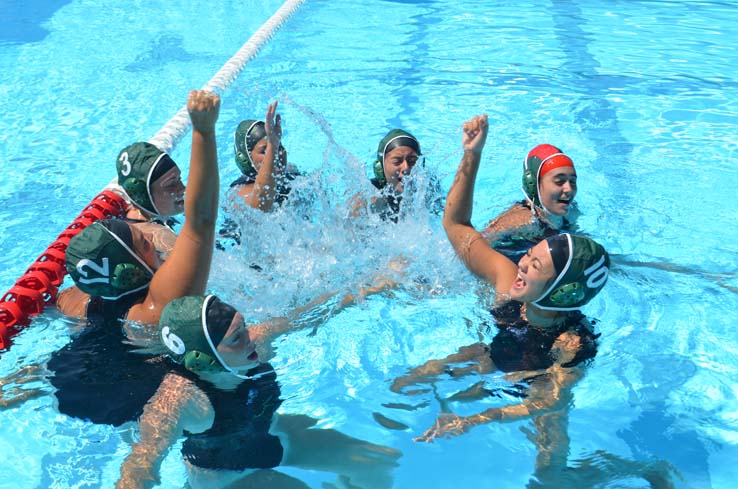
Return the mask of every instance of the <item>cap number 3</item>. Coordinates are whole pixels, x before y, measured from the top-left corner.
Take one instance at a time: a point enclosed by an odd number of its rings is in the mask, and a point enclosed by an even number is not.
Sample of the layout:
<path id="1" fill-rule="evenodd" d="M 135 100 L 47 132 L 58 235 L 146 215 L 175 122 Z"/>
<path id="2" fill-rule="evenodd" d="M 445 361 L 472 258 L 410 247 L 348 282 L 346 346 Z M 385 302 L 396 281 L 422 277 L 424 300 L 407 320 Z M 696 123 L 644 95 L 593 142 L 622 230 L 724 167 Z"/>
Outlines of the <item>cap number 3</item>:
<path id="1" fill-rule="evenodd" d="M 130 174 L 131 170 L 131 165 L 129 161 L 129 159 L 128 152 L 124 152 L 119 156 L 119 161 L 122 165 L 121 169 L 121 173 L 123 176 L 127 176 Z"/>

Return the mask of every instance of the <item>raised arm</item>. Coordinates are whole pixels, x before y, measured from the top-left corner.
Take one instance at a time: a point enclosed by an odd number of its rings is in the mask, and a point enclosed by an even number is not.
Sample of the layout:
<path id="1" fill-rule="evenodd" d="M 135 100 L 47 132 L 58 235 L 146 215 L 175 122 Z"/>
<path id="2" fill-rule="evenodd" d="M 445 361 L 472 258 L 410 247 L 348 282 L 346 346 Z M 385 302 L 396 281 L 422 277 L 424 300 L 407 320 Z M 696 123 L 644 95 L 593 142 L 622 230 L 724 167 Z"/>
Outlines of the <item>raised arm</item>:
<path id="1" fill-rule="evenodd" d="M 185 221 L 170 256 L 154 275 L 144 302 L 131 308 L 128 318 L 149 323 L 157 323 L 163 307 L 174 298 L 190 295 L 203 294 L 208 280 L 214 244 L 215 226 L 218 211 L 219 189 L 219 180 L 215 126 L 219 114 L 220 100 L 217 95 L 206 91 L 190 91 L 187 106 L 193 126 L 190 167 L 185 196 Z"/>
<path id="2" fill-rule="evenodd" d="M 116 484 L 117 489 L 152 488 L 159 483 L 159 468 L 169 449 L 186 430 L 192 432 L 202 432 L 211 427 L 214 419 L 214 411 L 206 395 L 189 380 L 175 374 L 168 374 L 154 395 L 146 405 L 139 421 L 140 433 L 140 440 L 133 444 L 131 453 L 126 457 L 121 467 L 121 475 Z"/>
<path id="3" fill-rule="evenodd" d="M 462 140 L 463 156 L 454 181 L 448 194 L 443 219 L 443 226 L 452 245 L 458 255 L 472 273 L 489 281 L 497 291 L 507 291 L 517 274 L 517 267 L 507 258 L 490 248 L 482 236 L 471 224 L 475 183 L 483 149 L 487 137 L 488 123 L 486 114 L 472 118 L 464 123 Z"/>
<path id="4" fill-rule="evenodd" d="M 274 102 L 268 106 L 265 122 L 265 128 L 267 144 L 264 159 L 259 169 L 253 185 L 245 186 L 239 193 L 244 199 L 245 203 L 251 207 L 267 212 L 272 209 L 276 194 L 276 185 L 275 172 L 284 162 L 278 161 L 278 156 L 282 133 L 281 122 L 281 116 L 276 111 L 278 103 Z"/>

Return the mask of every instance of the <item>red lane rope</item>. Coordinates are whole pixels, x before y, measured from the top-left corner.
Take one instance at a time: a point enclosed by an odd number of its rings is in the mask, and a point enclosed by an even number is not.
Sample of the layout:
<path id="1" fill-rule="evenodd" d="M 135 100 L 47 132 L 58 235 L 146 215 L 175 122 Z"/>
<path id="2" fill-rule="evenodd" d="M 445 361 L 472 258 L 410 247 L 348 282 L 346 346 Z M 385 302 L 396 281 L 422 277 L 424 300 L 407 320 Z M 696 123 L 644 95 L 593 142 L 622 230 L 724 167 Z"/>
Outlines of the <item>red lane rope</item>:
<path id="1" fill-rule="evenodd" d="M 76 218 L 47 248 L 5 294 L 0 297 L 0 351 L 9 349 L 11 342 L 11 338 L 23 328 L 29 325 L 32 317 L 41 313 L 46 305 L 55 303 L 58 290 L 66 274 L 65 261 L 66 248 L 72 238 L 93 222 L 103 219 L 122 216 L 125 212 L 126 202 L 123 197 L 110 190 L 104 190 L 93 199 Z"/>

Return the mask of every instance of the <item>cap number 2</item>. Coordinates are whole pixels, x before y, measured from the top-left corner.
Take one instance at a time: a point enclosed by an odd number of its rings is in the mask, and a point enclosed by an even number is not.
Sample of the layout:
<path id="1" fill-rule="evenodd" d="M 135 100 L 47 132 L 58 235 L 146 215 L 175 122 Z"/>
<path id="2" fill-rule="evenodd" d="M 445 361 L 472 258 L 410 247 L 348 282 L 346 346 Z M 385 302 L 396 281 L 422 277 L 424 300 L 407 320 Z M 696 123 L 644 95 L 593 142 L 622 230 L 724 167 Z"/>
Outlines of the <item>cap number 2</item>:
<path id="1" fill-rule="evenodd" d="M 84 284 L 99 283 L 109 283 L 110 277 L 109 263 L 108 258 L 102 258 L 102 266 L 88 259 L 84 259 L 80 260 L 76 267 L 77 270 L 80 275 L 79 281 Z M 87 269 L 101 276 L 99 278 L 88 278 L 88 271 Z"/>

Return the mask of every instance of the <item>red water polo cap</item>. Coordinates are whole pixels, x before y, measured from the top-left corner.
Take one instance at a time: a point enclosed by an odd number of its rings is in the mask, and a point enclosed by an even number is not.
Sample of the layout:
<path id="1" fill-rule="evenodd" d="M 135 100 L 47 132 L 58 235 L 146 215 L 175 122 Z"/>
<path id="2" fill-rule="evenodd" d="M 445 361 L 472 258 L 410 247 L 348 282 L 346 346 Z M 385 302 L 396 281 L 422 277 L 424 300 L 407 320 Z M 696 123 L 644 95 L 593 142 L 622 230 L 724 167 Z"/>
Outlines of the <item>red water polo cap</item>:
<path id="1" fill-rule="evenodd" d="M 562 167 L 570 167 L 574 168 L 574 164 L 570 157 L 562 153 L 557 153 L 552 155 L 545 159 L 541 167 L 539 175 L 539 179 L 543 177 L 546 173 L 554 169 Z"/>
<path id="2" fill-rule="evenodd" d="M 574 167 L 572 159 L 563 153 L 562 153 L 560 149 L 550 144 L 541 144 L 532 149 L 529 153 L 527 158 L 530 163 L 532 157 L 537 157 L 541 162 L 537 173 L 538 173 L 537 177 L 539 181 L 545 174 L 554 169 L 562 167 Z"/>

